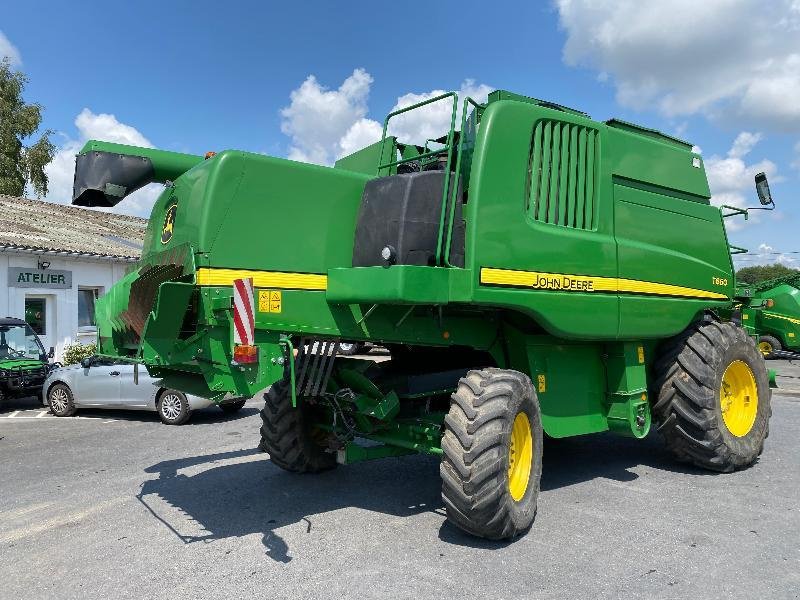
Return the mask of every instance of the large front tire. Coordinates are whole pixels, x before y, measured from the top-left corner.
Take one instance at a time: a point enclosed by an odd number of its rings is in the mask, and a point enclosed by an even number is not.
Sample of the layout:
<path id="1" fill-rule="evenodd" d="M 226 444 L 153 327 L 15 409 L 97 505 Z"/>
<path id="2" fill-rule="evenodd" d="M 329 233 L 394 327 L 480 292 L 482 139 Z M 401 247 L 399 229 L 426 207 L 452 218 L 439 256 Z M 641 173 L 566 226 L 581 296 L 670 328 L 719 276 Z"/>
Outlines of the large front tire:
<path id="1" fill-rule="evenodd" d="M 741 328 L 729 323 L 710 322 L 696 325 L 666 344 L 654 366 L 656 379 L 653 415 L 670 451 L 680 460 L 714 471 L 729 472 L 752 465 L 762 452 L 769 429 L 771 391 L 764 359 L 753 340 Z"/>
<path id="2" fill-rule="evenodd" d="M 336 455 L 326 450 L 318 441 L 320 437 L 311 425 L 310 408 L 305 402 L 299 402 L 297 407 L 292 406 L 290 387 L 286 380 L 274 383 L 264 395 L 265 405 L 261 412 L 262 423 L 260 449 L 268 453 L 273 463 L 285 470 L 298 473 L 315 473 L 336 467 Z"/>
<path id="3" fill-rule="evenodd" d="M 443 456 L 440 468 L 442 480 L 442 495 L 448 519 L 458 527 L 476 536 L 496 540 L 515 538 L 529 529 L 535 517 L 542 469 L 543 435 L 538 399 L 529 378 L 518 371 L 492 369 L 472 370 L 460 380 L 445 421 L 445 431 L 442 441 Z"/>

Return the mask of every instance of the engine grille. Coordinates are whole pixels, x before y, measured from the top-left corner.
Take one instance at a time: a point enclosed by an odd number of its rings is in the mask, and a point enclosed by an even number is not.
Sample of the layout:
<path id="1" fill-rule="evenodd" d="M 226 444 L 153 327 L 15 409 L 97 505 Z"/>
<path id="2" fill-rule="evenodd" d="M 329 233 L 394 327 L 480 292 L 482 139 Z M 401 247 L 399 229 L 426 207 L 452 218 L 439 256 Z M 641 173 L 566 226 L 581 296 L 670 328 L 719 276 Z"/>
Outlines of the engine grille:
<path id="1" fill-rule="evenodd" d="M 526 202 L 528 215 L 539 222 L 592 231 L 596 226 L 596 189 L 598 148 L 597 129 L 551 120 L 542 120 L 535 125 L 532 136 L 528 170 L 529 180 Z"/>

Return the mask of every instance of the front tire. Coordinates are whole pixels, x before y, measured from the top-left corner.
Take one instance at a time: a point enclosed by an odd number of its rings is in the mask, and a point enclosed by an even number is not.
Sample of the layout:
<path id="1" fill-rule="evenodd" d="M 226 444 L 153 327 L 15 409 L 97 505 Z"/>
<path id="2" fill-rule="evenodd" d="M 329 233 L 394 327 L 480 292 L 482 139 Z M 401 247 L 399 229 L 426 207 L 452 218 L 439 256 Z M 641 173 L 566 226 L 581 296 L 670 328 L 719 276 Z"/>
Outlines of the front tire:
<path id="1" fill-rule="evenodd" d="M 260 449 L 269 454 L 271 461 L 284 470 L 297 473 L 315 473 L 336 467 L 336 455 L 332 452 L 328 452 L 319 442 L 320 437 L 312 426 L 311 407 L 307 402 L 298 401 L 298 407 L 292 407 L 290 386 L 284 379 L 273 384 L 264 396 L 265 405 L 261 413 L 262 419 Z"/>
<path id="2" fill-rule="evenodd" d="M 759 336 L 758 350 L 761 352 L 765 359 L 770 359 L 775 357 L 775 353 L 782 351 L 782 346 L 779 340 L 773 336 L 765 335 L 763 336 Z"/>
<path id="3" fill-rule="evenodd" d="M 762 452 L 769 430 L 771 392 L 765 362 L 754 341 L 741 328 L 729 323 L 710 322 L 695 325 L 666 345 L 655 365 L 656 384 L 653 416 L 671 452 L 680 460 L 714 471 L 729 472 L 752 465 Z"/>
<path id="4" fill-rule="evenodd" d="M 181 425 L 188 421 L 191 415 L 189 404 L 186 395 L 176 390 L 168 389 L 162 392 L 157 402 L 157 409 L 161 422 L 167 425 Z"/>
<path id="5" fill-rule="evenodd" d="M 56 383 L 49 388 L 47 396 L 49 408 L 53 415 L 60 417 L 66 417 L 73 416 L 77 410 L 74 404 L 74 399 L 71 390 L 67 385 L 60 383 Z"/>
<path id="6" fill-rule="evenodd" d="M 460 380 L 445 419 L 445 431 L 442 441 L 443 455 L 440 470 L 442 481 L 442 495 L 448 519 L 454 524 L 470 534 L 494 540 L 511 539 L 527 531 L 533 522 L 536 514 L 542 466 L 543 434 L 538 399 L 529 378 L 521 372 L 491 368 L 471 371 Z"/>

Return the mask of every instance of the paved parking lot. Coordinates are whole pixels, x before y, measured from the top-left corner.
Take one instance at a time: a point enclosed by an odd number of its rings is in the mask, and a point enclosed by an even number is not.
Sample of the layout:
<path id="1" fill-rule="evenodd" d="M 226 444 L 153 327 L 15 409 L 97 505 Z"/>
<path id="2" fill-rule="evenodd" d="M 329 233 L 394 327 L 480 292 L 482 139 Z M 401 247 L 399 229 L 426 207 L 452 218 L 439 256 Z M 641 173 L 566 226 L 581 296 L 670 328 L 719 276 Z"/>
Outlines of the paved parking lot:
<path id="1" fill-rule="evenodd" d="M 800 585 L 800 401 L 799 397 L 774 395 L 771 434 L 763 457 L 752 469 L 729 475 L 716 475 L 674 464 L 655 435 L 642 442 L 602 435 L 547 444 L 538 518 L 530 534 L 511 544 L 490 543 L 465 536 L 446 522 L 439 494 L 438 463 L 432 457 L 416 456 L 352 465 L 315 477 L 283 473 L 256 449 L 260 401 L 254 399 L 237 415 L 224 415 L 216 408 L 196 412 L 189 424 L 179 427 L 162 426 L 154 413 L 82 411 L 76 420 L 50 417 L 30 399 L 4 406 L 0 421 L 0 598 L 345 598 L 799 598 Z"/>

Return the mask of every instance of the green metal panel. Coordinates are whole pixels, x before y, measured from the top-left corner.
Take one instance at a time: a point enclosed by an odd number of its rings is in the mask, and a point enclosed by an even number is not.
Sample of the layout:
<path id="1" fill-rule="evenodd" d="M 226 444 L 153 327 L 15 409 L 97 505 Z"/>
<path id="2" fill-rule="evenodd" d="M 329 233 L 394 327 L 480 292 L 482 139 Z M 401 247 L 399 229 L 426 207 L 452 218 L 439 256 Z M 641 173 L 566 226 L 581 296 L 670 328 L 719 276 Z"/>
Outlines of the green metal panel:
<path id="1" fill-rule="evenodd" d="M 796 351 L 800 349 L 800 290 L 798 286 L 800 282 L 800 277 L 777 279 L 771 286 L 768 281 L 760 285 L 754 293 L 754 301 L 761 303 L 771 298 L 775 306 L 754 312 L 753 318 L 754 324 L 754 334 L 759 335 L 770 335 L 777 338 L 785 349 Z"/>

